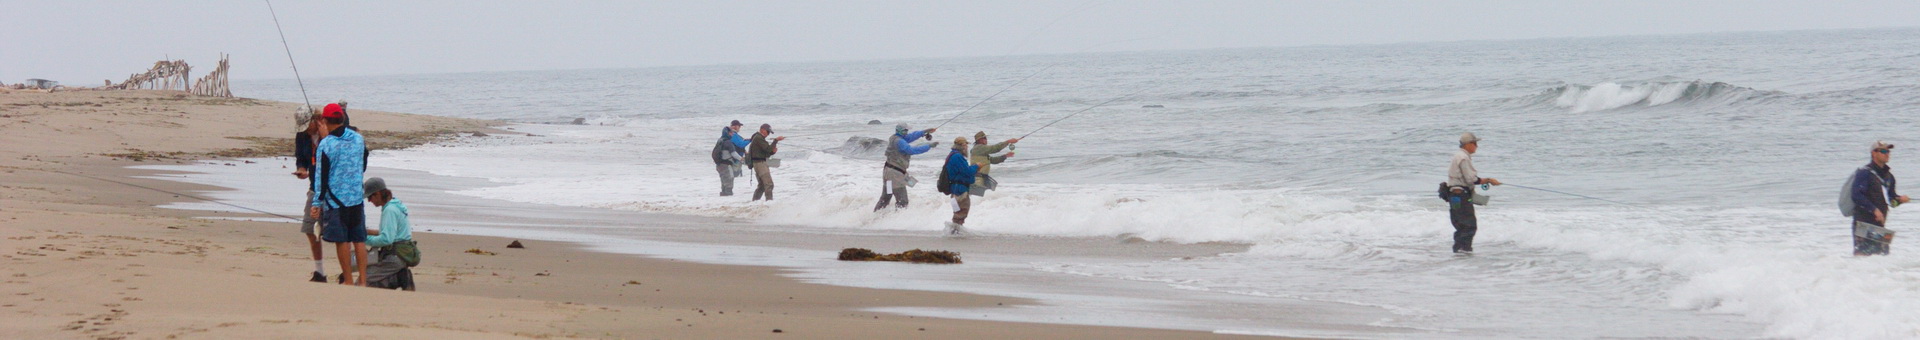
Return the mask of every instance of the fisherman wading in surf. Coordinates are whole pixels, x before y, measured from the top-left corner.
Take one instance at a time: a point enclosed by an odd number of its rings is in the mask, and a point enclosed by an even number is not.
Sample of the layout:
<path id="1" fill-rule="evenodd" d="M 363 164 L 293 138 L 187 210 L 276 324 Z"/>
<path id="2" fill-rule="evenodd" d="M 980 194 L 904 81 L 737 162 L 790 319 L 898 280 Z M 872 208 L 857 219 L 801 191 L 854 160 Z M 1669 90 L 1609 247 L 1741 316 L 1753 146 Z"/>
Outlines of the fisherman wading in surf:
<path id="1" fill-rule="evenodd" d="M 936 143 L 914 145 L 912 141 L 925 137 L 938 129 L 936 128 L 910 132 L 908 125 L 904 124 L 897 124 L 894 135 L 890 136 L 885 154 L 886 158 L 883 169 L 883 178 L 882 194 L 874 210 L 879 211 L 889 206 L 889 201 L 893 201 L 894 208 L 904 208 L 910 203 L 906 191 L 911 178 L 907 173 L 911 160 L 911 156 L 924 153 L 939 145 Z"/>
<path id="2" fill-rule="evenodd" d="M 1891 208 L 1910 201 L 1908 197 L 1897 193 L 1895 188 L 1896 182 L 1888 164 L 1894 145 L 1883 142 L 1874 142 L 1871 151 L 1871 162 L 1857 170 L 1852 178 L 1849 193 L 1852 205 L 1854 255 L 1859 256 L 1886 255 L 1890 253 L 1891 232 L 1885 231 L 1886 217 Z"/>
<path id="3" fill-rule="evenodd" d="M 1448 179 L 1441 185 L 1439 196 L 1449 202 L 1451 223 L 1456 230 L 1452 249 L 1454 253 L 1473 253 L 1472 241 L 1477 231 L 1477 221 L 1473 205 L 1485 203 L 1474 201 L 1475 185 L 1501 185 L 1501 181 L 1491 178 L 1480 178 L 1472 162 L 1472 155 L 1476 152 L 1480 138 L 1469 132 L 1460 136 L 1459 149 L 1454 155 L 1448 168 Z"/>

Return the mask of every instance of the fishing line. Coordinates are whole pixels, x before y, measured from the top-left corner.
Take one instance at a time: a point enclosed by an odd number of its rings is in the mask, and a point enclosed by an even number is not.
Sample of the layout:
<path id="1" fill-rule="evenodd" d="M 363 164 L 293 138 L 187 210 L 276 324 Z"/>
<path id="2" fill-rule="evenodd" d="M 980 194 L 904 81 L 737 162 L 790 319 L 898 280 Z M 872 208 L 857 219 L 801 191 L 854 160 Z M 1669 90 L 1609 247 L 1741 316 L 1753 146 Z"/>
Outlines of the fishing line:
<path id="1" fill-rule="evenodd" d="M 1077 115 L 1122 99 L 1125 99 L 1165 85 L 1166 83 L 1149 87 L 1118 97 L 1090 106 L 1048 123 L 1018 138 L 1023 140 L 1029 136 L 1059 122 Z"/>
<path id="2" fill-rule="evenodd" d="M 108 182 L 138 188 L 185 197 L 245 210 L 253 212 L 282 218 L 301 223 L 302 219 L 256 209 L 189 194 L 182 193 L 156 188 L 120 181 L 81 174 L 51 170 L 29 169 L 21 169 L 62 174 Z"/>
<path id="3" fill-rule="evenodd" d="M 284 31 L 281 27 L 274 9 L 273 8 L 270 0 L 263 0 L 269 8 L 270 15 L 272 16 L 276 29 L 283 44 L 283 48 L 286 52 L 291 67 L 296 77 L 296 81 L 299 86 L 302 96 L 303 102 L 308 110 L 311 110 L 312 106 L 302 79 L 300 75 L 289 46 L 284 35 Z"/>
<path id="4" fill-rule="evenodd" d="M 1593 200 L 1633 207 L 1640 208 L 1647 208 L 1642 206 L 1618 201 L 1611 200 L 1585 195 L 1576 194 L 1562 191 L 1540 188 L 1514 184 L 1509 184 L 1503 183 L 1502 186 L 1508 186 L 1551 193 Z"/>

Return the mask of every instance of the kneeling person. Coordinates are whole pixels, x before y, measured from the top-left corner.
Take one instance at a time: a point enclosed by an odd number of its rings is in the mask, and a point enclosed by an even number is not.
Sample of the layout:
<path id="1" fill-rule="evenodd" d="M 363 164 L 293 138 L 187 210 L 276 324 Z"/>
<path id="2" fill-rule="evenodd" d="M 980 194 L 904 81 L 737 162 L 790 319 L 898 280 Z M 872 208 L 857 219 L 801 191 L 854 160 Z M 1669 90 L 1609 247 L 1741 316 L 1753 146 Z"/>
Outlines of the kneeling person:
<path id="1" fill-rule="evenodd" d="M 382 178 L 368 178 L 364 185 L 367 200 L 380 207 L 381 213 L 379 229 L 368 229 L 367 245 L 376 251 L 376 260 L 368 266 L 365 274 L 367 286 L 386 289 L 403 289 L 411 292 L 415 288 L 409 263 L 401 255 L 401 246 L 412 246 L 408 209 L 386 186 Z M 411 254 L 417 262 L 417 253 Z"/>

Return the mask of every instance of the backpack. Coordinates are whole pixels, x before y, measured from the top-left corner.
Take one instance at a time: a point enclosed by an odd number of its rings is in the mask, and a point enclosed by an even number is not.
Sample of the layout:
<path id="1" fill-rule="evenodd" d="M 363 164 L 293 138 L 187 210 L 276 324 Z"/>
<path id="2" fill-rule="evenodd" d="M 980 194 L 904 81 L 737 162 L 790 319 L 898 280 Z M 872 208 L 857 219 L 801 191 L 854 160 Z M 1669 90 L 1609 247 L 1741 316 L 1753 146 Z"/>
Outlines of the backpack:
<path id="1" fill-rule="evenodd" d="M 950 179 L 949 173 L 944 166 L 943 166 L 936 183 L 936 189 L 941 193 L 951 195 L 951 188 L 953 183 Z"/>
<path id="2" fill-rule="evenodd" d="M 727 154 L 733 153 L 734 149 L 736 148 L 727 137 L 722 136 L 715 146 L 711 153 L 711 157 L 716 164 L 729 163 L 736 163 L 731 161 Z"/>

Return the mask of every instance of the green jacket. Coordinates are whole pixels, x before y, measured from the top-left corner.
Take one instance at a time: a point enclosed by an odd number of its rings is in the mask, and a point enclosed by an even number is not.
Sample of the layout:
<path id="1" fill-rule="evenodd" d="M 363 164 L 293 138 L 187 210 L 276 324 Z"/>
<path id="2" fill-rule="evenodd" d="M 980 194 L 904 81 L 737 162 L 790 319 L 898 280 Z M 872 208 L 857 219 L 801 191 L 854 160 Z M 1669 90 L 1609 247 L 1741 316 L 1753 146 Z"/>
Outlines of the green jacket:
<path id="1" fill-rule="evenodd" d="M 985 175 L 989 173 L 992 164 L 998 164 L 1004 162 L 1008 156 L 1004 155 L 994 156 L 992 154 L 1000 152 L 1009 145 L 1005 142 L 995 144 L 974 146 L 971 150 L 969 159 L 972 163 L 979 166 L 978 174 Z"/>
<path id="2" fill-rule="evenodd" d="M 777 152 L 777 142 L 770 143 L 766 135 L 756 132 L 752 137 L 749 145 L 748 158 L 750 163 L 759 162 L 767 160 Z"/>

